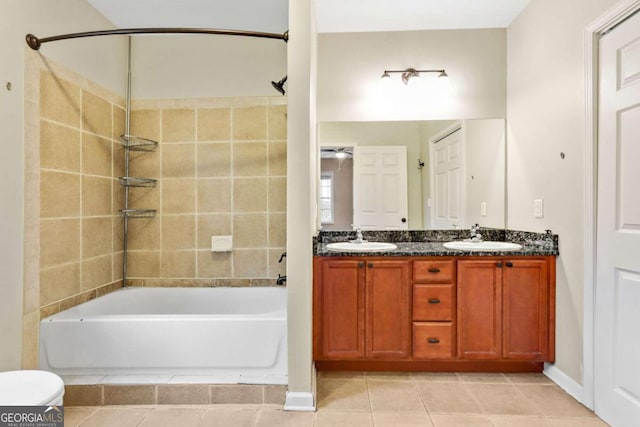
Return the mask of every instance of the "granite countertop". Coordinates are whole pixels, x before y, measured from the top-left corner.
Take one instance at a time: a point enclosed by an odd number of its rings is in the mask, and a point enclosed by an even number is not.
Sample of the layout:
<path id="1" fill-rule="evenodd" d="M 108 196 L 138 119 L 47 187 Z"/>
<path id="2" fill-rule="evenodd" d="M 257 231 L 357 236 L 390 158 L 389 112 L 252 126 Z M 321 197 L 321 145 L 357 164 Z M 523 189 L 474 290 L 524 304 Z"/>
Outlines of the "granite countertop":
<path id="1" fill-rule="evenodd" d="M 414 256 L 521 256 L 555 256 L 559 255 L 557 247 L 552 248 L 548 248 L 538 245 L 523 245 L 522 249 L 518 250 L 498 251 L 472 251 L 448 249 L 443 246 L 443 242 L 393 242 L 397 245 L 397 249 L 388 251 L 372 252 L 353 252 L 331 251 L 326 248 L 326 243 L 318 243 L 314 255 L 317 256 L 356 256 L 365 257 L 386 256 L 391 257 Z"/>
<path id="2" fill-rule="evenodd" d="M 411 231 L 363 231 L 364 240 L 379 242 L 391 242 L 397 245 L 397 249 L 389 251 L 369 252 L 340 252 L 327 250 L 326 244 L 334 242 L 346 242 L 355 238 L 355 231 L 321 231 L 314 239 L 313 252 L 314 256 L 358 256 L 362 257 L 381 256 L 397 257 L 406 256 L 545 256 L 559 256 L 559 235 L 524 231 L 499 229 L 481 228 L 480 231 L 485 241 L 501 241 L 517 243 L 523 246 L 521 250 L 499 251 L 472 251 L 448 249 L 443 246 L 444 242 L 468 239 L 468 230 L 433 230 Z M 547 240 L 551 236 L 551 243 Z"/>

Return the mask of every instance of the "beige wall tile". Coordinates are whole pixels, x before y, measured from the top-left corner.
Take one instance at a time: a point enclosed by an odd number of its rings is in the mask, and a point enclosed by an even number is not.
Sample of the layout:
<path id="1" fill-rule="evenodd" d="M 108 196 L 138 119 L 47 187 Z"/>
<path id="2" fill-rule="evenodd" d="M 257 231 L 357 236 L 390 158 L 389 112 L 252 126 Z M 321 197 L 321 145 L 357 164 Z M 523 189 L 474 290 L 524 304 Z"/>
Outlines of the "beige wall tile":
<path id="1" fill-rule="evenodd" d="M 59 125 L 45 120 L 40 120 L 40 167 L 44 169 L 54 169 L 63 171 L 80 172 L 80 131 Z"/>
<path id="2" fill-rule="evenodd" d="M 120 140 L 120 136 L 125 133 L 126 119 L 126 113 L 125 109 L 121 108 L 114 104 L 112 112 L 113 113 L 112 124 L 112 139 L 119 142 Z"/>
<path id="3" fill-rule="evenodd" d="M 127 265 L 128 271 L 128 276 L 133 277 L 160 277 L 160 251 L 130 251 L 128 254 L 128 261 Z"/>
<path id="4" fill-rule="evenodd" d="M 99 175 L 107 177 L 112 177 L 112 153 L 113 149 L 111 140 L 93 135 L 83 132 L 82 137 L 82 170 L 84 174 Z"/>
<path id="5" fill-rule="evenodd" d="M 103 401 L 102 395 L 103 391 L 103 385 L 74 385 L 72 386 L 65 386 L 64 403 L 65 406 L 98 406 L 102 405 Z"/>
<path id="6" fill-rule="evenodd" d="M 131 121 L 130 126 L 131 134 L 137 136 L 149 139 L 156 141 L 160 141 L 160 110 L 135 110 L 131 112 Z"/>
<path id="7" fill-rule="evenodd" d="M 158 147 L 154 152 L 130 152 L 130 175 L 138 177 L 157 178 L 161 177 L 161 157 L 162 147 Z M 122 152 L 121 156 L 124 156 L 124 152 Z"/>
<path id="8" fill-rule="evenodd" d="M 140 187 L 130 188 L 129 195 L 129 207 L 135 209 L 154 209 L 159 210 L 161 207 L 161 190 L 156 184 L 156 187 Z M 122 198 L 117 206 L 115 212 L 119 209 L 123 208 L 124 204 L 124 198 Z M 116 186 L 122 188 L 118 182 Z M 124 191 L 122 191 L 122 195 L 124 196 Z"/>
<path id="9" fill-rule="evenodd" d="M 113 221 L 111 217 L 104 217 L 102 218 L 86 218 L 82 220 L 82 258 L 84 259 L 102 255 L 110 254 L 113 249 L 112 241 L 113 237 L 112 224 Z"/>
<path id="10" fill-rule="evenodd" d="M 202 384 L 187 384 L 183 385 L 157 385 L 157 404 L 187 404 L 191 405 L 196 404 L 209 404 L 209 392 L 208 385 Z"/>
<path id="11" fill-rule="evenodd" d="M 81 282 L 81 286 L 82 290 L 94 289 L 101 286 L 111 283 L 112 279 L 112 255 L 107 255 L 82 261 Z"/>
<path id="12" fill-rule="evenodd" d="M 112 281 L 122 280 L 123 274 L 123 252 L 114 252 L 112 258 Z"/>
<path id="13" fill-rule="evenodd" d="M 267 178 L 238 178 L 234 180 L 233 197 L 233 206 L 235 212 L 261 212 L 267 210 Z"/>
<path id="14" fill-rule="evenodd" d="M 268 225 L 267 214 L 263 213 L 256 213 L 254 214 L 237 214 L 233 216 L 233 232 L 234 248 L 263 248 L 267 246 L 268 234 Z"/>
<path id="15" fill-rule="evenodd" d="M 83 130 L 103 136 L 107 138 L 110 138 L 112 134 L 112 108 L 110 103 L 103 99 L 89 92 L 82 90 L 82 122 Z"/>
<path id="16" fill-rule="evenodd" d="M 231 175 L 231 143 L 199 143 L 197 146 L 197 177 L 225 177 Z"/>
<path id="17" fill-rule="evenodd" d="M 285 400 L 285 395 L 287 390 L 287 386 L 277 385 L 264 385 L 264 404 L 274 404 L 283 405 Z"/>
<path id="18" fill-rule="evenodd" d="M 96 298 L 96 290 L 90 290 L 73 296 L 64 300 L 60 301 L 60 312 L 67 309 L 78 305 Z"/>
<path id="19" fill-rule="evenodd" d="M 57 219 L 55 220 L 47 220 L 41 222 L 40 231 L 40 264 L 41 268 L 74 261 L 79 261 L 80 257 L 80 219 Z"/>
<path id="20" fill-rule="evenodd" d="M 268 218 L 269 224 L 269 238 L 268 247 L 286 247 L 286 213 L 270 213 Z"/>
<path id="21" fill-rule="evenodd" d="M 249 143 L 246 142 L 242 143 L 233 143 L 233 172 L 234 176 L 245 176 L 249 177 L 266 176 L 268 173 L 268 165 L 267 142 L 261 142 Z"/>
<path id="22" fill-rule="evenodd" d="M 192 179 L 165 179 L 162 183 L 162 214 L 178 214 L 195 212 L 196 190 L 196 180 Z"/>
<path id="23" fill-rule="evenodd" d="M 231 277 L 231 253 L 214 253 L 204 250 L 202 251 L 198 251 L 198 269 L 197 274 L 199 278 L 206 278 Z"/>
<path id="24" fill-rule="evenodd" d="M 277 274 L 286 275 L 286 256 L 282 262 L 278 262 L 282 254 L 282 253 L 286 252 L 286 247 L 280 248 L 268 248 L 268 266 L 269 270 L 268 277 L 277 277 Z"/>
<path id="25" fill-rule="evenodd" d="M 238 249 L 233 251 L 233 277 L 238 278 L 262 278 L 267 277 L 268 273 L 267 262 L 267 249 Z"/>
<path id="26" fill-rule="evenodd" d="M 210 213 L 231 212 L 231 180 L 227 178 L 213 178 L 211 179 L 202 179 L 198 180 L 198 213 Z"/>
<path id="27" fill-rule="evenodd" d="M 41 270 L 40 279 L 40 302 L 41 306 L 45 306 L 54 302 L 67 298 L 80 292 L 81 284 L 80 262 L 74 263 L 66 264 Z"/>
<path id="28" fill-rule="evenodd" d="M 273 106 L 269 107 L 268 112 L 269 140 L 287 140 L 287 108 L 286 104 L 281 106 Z"/>
<path id="29" fill-rule="evenodd" d="M 262 385 L 237 385 L 210 385 L 211 401 L 212 404 L 263 404 L 263 394 Z"/>
<path id="30" fill-rule="evenodd" d="M 22 329 L 23 327 L 22 349 L 22 369 L 38 369 L 39 353 L 38 355 L 39 341 L 39 327 L 40 315 L 39 310 L 23 315 L 23 322 Z"/>
<path id="31" fill-rule="evenodd" d="M 162 177 L 175 178 L 183 178 L 194 177 L 196 174 L 196 156 L 195 152 L 196 148 L 196 144 L 168 144 L 162 146 Z"/>
<path id="32" fill-rule="evenodd" d="M 116 178 L 120 177 L 125 175 L 125 153 L 122 146 L 119 142 L 112 142 L 112 157 L 113 161 L 112 176 Z"/>
<path id="33" fill-rule="evenodd" d="M 233 117 L 233 139 L 237 141 L 242 140 L 267 140 L 267 107 L 247 107 L 245 108 L 235 108 L 232 113 Z"/>
<path id="34" fill-rule="evenodd" d="M 162 111 L 162 142 L 190 142 L 195 141 L 195 110 L 191 109 L 171 109 Z"/>
<path id="35" fill-rule="evenodd" d="M 269 142 L 269 176 L 286 176 L 287 170 L 287 149 L 286 142 Z"/>
<path id="36" fill-rule="evenodd" d="M 96 296 L 97 297 L 103 296 L 110 293 L 122 288 L 122 282 L 120 281 L 118 282 L 114 282 L 104 286 L 100 287 L 95 290 Z"/>
<path id="37" fill-rule="evenodd" d="M 42 218 L 61 217 L 72 217 L 80 215 L 80 176 L 67 173 L 42 171 L 40 185 L 40 214 Z"/>
<path id="38" fill-rule="evenodd" d="M 79 87 L 62 79 L 58 79 L 48 72 L 42 71 L 40 78 L 40 111 L 41 117 L 47 118 L 76 128 L 80 128 L 80 113 L 81 99 Z"/>
<path id="39" fill-rule="evenodd" d="M 269 178 L 269 187 L 268 191 L 269 197 L 269 204 L 268 202 L 270 212 L 286 212 L 286 178 Z"/>
<path id="40" fill-rule="evenodd" d="M 128 222 L 128 250 L 161 250 L 160 244 L 161 240 L 160 237 L 161 223 L 162 221 L 160 217 L 146 219 L 146 218 L 133 219 Z"/>
<path id="41" fill-rule="evenodd" d="M 186 249 L 194 249 L 196 246 L 196 219 L 195 215 L 163 215 L 162 220 L 162 251 L 170 251 Z"/>
<path id="42" fill-rule="evenodd" d="M 232 235 L 231 220 L 231 214 L 206 214 L 197 216 L 197 249 L 210 249 L 211 245 L 211 236 L 226 235 Z"/>
<path id="43" fill-rule="evenodd" d="M 198 141 L 212 141 L 231 140 L 231 110 L 227 108 L 217 108 L 215 109 L 199 109 L 197 115 L 198 122 L 197 137 Z"/>
<path id="44" fill-rule="evenodd" d="M 196 251 L 172 251 L 168 252 L 162 252 L 161 263 L 161 276 L 164 277 L 183 277 L 181 278 L 195 277 L 196 273 Z"/>
<path id="45" fill-rule="evenodd" d="M 113 213 L 112 208 L 112 184 L 113 180 L 110 178 L 104 178 L 84 176 L 82 180 L 82 212 L 83 216 L 111 215 Z"/>
<path id="46" fill-rule="evenodd" d="M 40 310 L 40 318 L 43 319 L 47 317 L 51 316 L 60 312 L 60 304 L 61 303 L 57 302 L 46 306 L 43 306 Z"/>
<path id="47" fill-rule="evenodd" d="M 152 404 L 156 403 L 155 396 L 155 385 L 127 385 L 123 386 L 115 385 L 104 385 L 104 405 L 129 405 Z"/>

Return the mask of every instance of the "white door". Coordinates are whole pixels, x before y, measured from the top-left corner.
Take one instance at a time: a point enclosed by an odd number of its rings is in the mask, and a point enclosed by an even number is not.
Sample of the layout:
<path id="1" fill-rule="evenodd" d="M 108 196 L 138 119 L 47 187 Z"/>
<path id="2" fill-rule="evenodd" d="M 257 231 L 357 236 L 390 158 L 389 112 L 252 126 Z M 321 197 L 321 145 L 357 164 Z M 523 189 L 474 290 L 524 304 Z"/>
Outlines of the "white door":
<path id="1" fill-rule="evenodd" d="M 407 167 L 406 146 L 355 146 L 354 150 L 353 191 L 354 215 L 354 224 L 364 229 L 397 230 L 408 230 Z"/>
<path id="2" fill-rule="evenodd" d="M 640 13 L 620 25 L 600 40 L 598 168 L 598 216 L 595 315 L 595 412 L 613 427 L 640 426 Z"/>
<path id="3" fill-rule="evenodd" d="M 464 183 L 464 141 L 462 128 L 459 126 L 446 133 L 444 137 L 436 138 L 431 145 L 431 178 L 433 191 L 432 204 L 432 226 L 436 229 L 448 229 L 465 226 L 464 221 L 464 208 L 465 204 Z"/>

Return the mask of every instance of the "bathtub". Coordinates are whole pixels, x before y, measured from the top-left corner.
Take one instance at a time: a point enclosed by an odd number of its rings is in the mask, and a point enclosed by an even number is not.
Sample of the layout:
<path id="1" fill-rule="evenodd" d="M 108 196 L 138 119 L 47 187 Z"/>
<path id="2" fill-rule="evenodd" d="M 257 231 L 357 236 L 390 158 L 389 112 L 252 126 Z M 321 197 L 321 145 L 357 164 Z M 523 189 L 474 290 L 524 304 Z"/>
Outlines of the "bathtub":
<path id="1" fill-rule="evenodd" d="M 287 372 L 286 315 L 286 289 L 269 287 L 251 288 L 149 288 L 127 287 L 41 320 L 40 325 L 40 368 L 65 376 L 110 376 L 145 375 L 171 377 L 176 376 L 202 376 L 222 382 L 286 384 Z"/>

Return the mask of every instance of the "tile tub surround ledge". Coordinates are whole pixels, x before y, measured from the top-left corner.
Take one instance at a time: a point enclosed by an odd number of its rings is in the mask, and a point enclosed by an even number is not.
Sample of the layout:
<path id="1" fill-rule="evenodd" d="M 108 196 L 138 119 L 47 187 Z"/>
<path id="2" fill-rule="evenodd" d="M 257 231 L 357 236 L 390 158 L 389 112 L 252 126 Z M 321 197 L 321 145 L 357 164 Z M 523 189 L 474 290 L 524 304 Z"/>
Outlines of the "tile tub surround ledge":
<path id="1" fill-rule="evenodd" d="M 326 249 L 326 243 L 341 242 L 355 239 L 355 231 L 321 231 L 313 240 L 315 256 L 439 256 L 534 256 L 559 255 L 559 242 L 558 235 L 553 235 L 554 244 L 552 249 L 533 243 L 544 239 L 545 234 L 523 231 L 481 228 L 480 232 L 486 241 L 504 241 L 518 243 L 524 247 L 520 250 L 504 251 L 468 251 L 447 249 L 443 246 L 445 242 L 468 239 L 469 230 L 443 230 L 363 231 L 363 238 L 368 241 L 387 242 L 393 242 L 399 247 L 393 251 L 370 252 L 344 252 L 330 251 Z"/>

